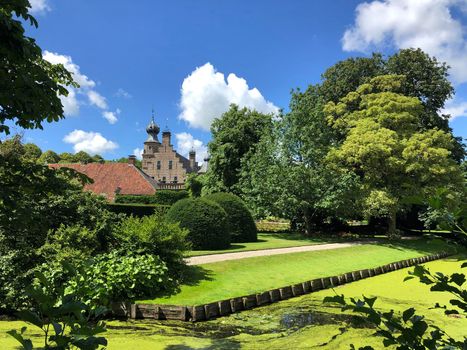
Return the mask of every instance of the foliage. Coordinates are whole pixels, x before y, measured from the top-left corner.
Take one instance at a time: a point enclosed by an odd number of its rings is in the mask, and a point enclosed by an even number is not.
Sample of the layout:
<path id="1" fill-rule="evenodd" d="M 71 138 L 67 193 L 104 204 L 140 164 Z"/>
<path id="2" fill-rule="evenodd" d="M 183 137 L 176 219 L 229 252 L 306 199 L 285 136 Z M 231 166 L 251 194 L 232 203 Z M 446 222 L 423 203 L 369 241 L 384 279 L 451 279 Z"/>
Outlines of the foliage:
<path id="1" fill-rule="evenodd" d="M 42 165 L 58 163 L 60 160 L 60 156 L 55 152 L 51 150 L 44 151 L 41 155 L 37 160 L 38 163 Z"/>
<path id="2" fill-rule="evenodd" d="M 105 323 L 101 321 L 97 322 L 91 320 L 99 317 L 106 309 L 100 308 L 92 308 L 79 300 L 76 295 L 64 292 L 63 287 L 57 296 L 51 292 L 54 286 L 40 273 L 36 273 L 37 280 L 36 284 L 29 287 L 27 292 L 35 307 L 31 310 L 22 310 L 18 315 L 21 319 L 41 329 L 44 334 L 44 349 L 74 349 L 93 350 L 107 345 L 107 340 L 99 334 L 106 332 L 106 327 Z M 7 332 L 19 342 L 24 350 L 29 350 L 34 348 L 31 340 L 24 338 L 23 334 L 27 330 L 24 326 L 20 331 L 12 330 Z"/>
<path id="3" fill-rule="evenodd" d="M 241 182 L 242 196 L 257 219 L 272 215 L 289 219 L 294 222 L 304 223 L 305 232 L 311 233 L 332 217 L 345 217 L 350 214 L 349 209 L 354 208 L 352 190 L 355 186 L 356 177 L 345 171 L 341 172 L 330 169 L 324 161 L 326 155 L 335 138 L 334 132 L 327 124 L 317 86 L 311 86 L 304 92 L 294 90 L 290 106 L 291 112 L 273 122 L 273 131 L 264 135 L 257 145 L 255 153 L 243 160 Z"/>
<path id="4" fill-rule="evenodd" d="M 464 349 L 467 345 L 467 337 L 463 341 L 453 339 L 437 326 L 428 324 L 424 317 L 416 314 L 416 310 L 413 308 L 406 309 L 401 316 L 395 314 L 393 310 L 386 312 L 382 312 L 375 309 L 374 306 L 377 297 L 369 298 L 363 296 L 363 300 L 350 298 L 351 304 L 348 303 L 343 295 L 338 295 L 331 297 L 325 297 L 323 302 L 332 302 L 342 305 L 342 311 L 351 311 L 360 315 L 354 317 L 354 321 L 360 324 L 370 324 L 377 328 L 374 335 L 382 337 L 384 347 L 389 347 L 393 345 L 397 345 L 396 349 L 401 350 L 417 350 L 428 349 L 433 350 L 442 348 L 445 349 Z M 358 347 L 359 350 L 373 350 L 374 348 L 370 346 Z M 351 345 L 350 349 L 356 349 L 354 345 Z"/>
<path id="5" fill-rule="evenodd" d="M 165 212 L 171 207 L 166 205 L 150 204 L 126 203 L 107 203 L 107 209 L 112 212 L 118 214 L 122 214 L 128 216 L 142 217 L 146 216 L 150 216 L 157 212 Z"/>
<path id="6" fill-rule="evenodd" d="M 123 157 L 116 159 L 111 161 L 111 162 L 122 163 L 128 163 L 128 157 Z M 142 167 L 142 160 L 136 159 L 135 160 L 135 166 L 141 169 Z"/>
<path id="7" fill-rule="evenodd" d="M 115 230 L 115 237 L 117 245 L 121 250 L 132 252 L 137 252 L 145 254 L 157 255 L 165 262 L 170 269 L 171 274 L 177 266 L 179 267 L 184 264 L 183 259 L 185 252 L 191 248 L 186 239 L 188 231 L 180 228 L 178 224 L 167 222 L 160 213 L 140 218 L 136 217 L 129 217 L 122 221 Z"/>
<path id="8" fill-rule="evenodd" d="M 453 188 L 461 182 L 459 167 L 450 157 L 454 139 L 447 133 L 438 129 L 420 130 L 420 117 L 423 112 L 423 107 L 417 98 L 399 94 L 405 80 L 403 76 L 387 76 L 373 77 L 368 84 L 361 85 L 355 92 L 350 93 L 337 104 L 330 102 L 325 108 L 330 124 L 344 136 L 344 141 L 328 153 L 327 160 L 338 169 L 346 169 L 355 173 L 361 180 L 361 193 L 363 212 L 366 216 L 378 215 L 388 217 L 390 221 L 389 233 L 394 235 L 396 227 L 396 213 L 402 206 L 401 202 L 403 198 L 417 194 L 429 194 L 445 184 Z"/>
<path id="9" fill-rule="evenodd" d="M 181 199 L 186 198 L 189 196 L 187 191 L 181 190 L 159 190 L 153 195 L 117 195 L 115 199 L 115 203 L 129 203 L 150 204 L 171 205 Z"/>
<path id="10" fill-rule="evenodd" d="M 240 198 L 230 193 L 215 193 L 204 197 L 204 198 L 215 202 L 221 206 L 226 211 L 230 235 L 231 237 L 231 242 L 253 242 L 257 241 L 257 231 L 255 223 L 251 214 L 248 209 Z"/>
<path id="11" fill-rule="evenodd" d="M 227 215 L 224 209 L 218 204 L 203 198 L 189 198 L 180 200 L 172 206 L 166 214 L 166 218 L 168 222 L 179 223 L 181 227 L 189 231 L 187 238 L 192 244 L 193 249 L 203 250 L 204 249 L 220 249 L 227 248 L 230 244 L 230 236 Z"/>
<path id="12" fill-rule="evenodd" d="M 105 209 L 105 201 L 89 193 L 82 192 L 82 184 L 90 181 L 88 177 L 66 168 L 55 170 L 24 157 L 24 150 L 19 138 L 0 144 L 0 216 L 0 278 L 3 282 L 0 286 L 0 308 L 20 308 L 25 301 L 24 288 L 31 283 L 33 270 L 45 260 L 43 253 L 49 258 L 65 254 L 62 248 L 67 246 L 66 241 L 59 241 L 68 234 L 61 225 L 78 226 L 93 233 L 97 241 L 95 248 L 105 250 L 109 243 L 113 226 L 119 218 Z M 58 239 L 54 239 L 54 232 L 59 228 Z M 73 255 L 80 255 L 77 250 Z"/>
<path id="13" fill-rule="evenodd" d="M 3 1 L 0 6 L 0 131 L 9 134 L 9 128 L 5 122 L 9 120 L 14 121 L 16 125 L 26 129 L 41 128 L 44 120 L 48 122 L 58 121 L 64 117 L 63 108 L 60 97 L 67 96 L 68 92 L 64 86 L 78 86 L 73 80 L 71 74 L 61 64 L 55 65 L 43 59 L 41 49 L 32 38 L 26 36 L 23 25 L 28 23 L 34 27 L 38 26 L 36 19 L 28 13 L 30 5 L 27 0 Z"/>
<path id="14" fill-rule="evenodd" d="M 77 270 L 77 274 L 70 279 L 66 284 L 66 292 L 72 294 L 79 295 L 86 304 L 95 306 L 104 305 L 108 305 L 114 301 L 133 301 L 134 299 L 157 295 L 163 292 L 171 291 L 174 287 L 174 283 L 168 274 L 168 269 L 166 265 L 158 256 L 150 254 L 144 254 L 126 253 L 117 250 L 110 253 L 100 255 L 83 263 Z"/>
<path id="15" fill-rule="evenodd" d="M 27 143 L 23 145 L 24 155 L 24 157 L 30 160 L 35 161 L 42 155 L 42 150 L 36 145 L 32 143 Z"/>
<path id="16" fill-rule="evenodd" d="M 200 197 L 201 195 L 205 180 L 205 176 L 203 175 L 195 174 L 193 173 L 188 175 L 185 183 L 185 187 L 188 192 L 189 192 L 191 198 L 192 197 Z"/>
<path id="17" fill-rule="evenodd" d="M 406 96 L 417 98 L 423 107 L 418 119 L 421 129 L 426 130 L 437 128 L 446 132 L 452 136 L 452 131 L 448 124 L 448 116 L 440 113 L 446 101 L 452 97 L 454 90 L 448 78 L 448 67 L 446 63 L 438 62 L 435 57 L 431 57 L 420 49 L 403 49 L 384 60 L 380 54 L 374 54 L 369 58 L 350 58 L 340 62 L 327 69 L 322 76 L 323 80 L 319 88 L 324 103 L 331 102 L 337 103 L 351 92 L 356 91 L 358 87 L 369 82 L 373 78 L 384 74 L 397 75 L 402 75 L 406 77 L 398 92 Z M 459 162 L 464 158 L 465 154 L 464 146 L 461 138 L 456 138 L 453 147 L 451 157 Z"/>
<path id="18" fill-rule="evenodd" d="M 187 198 L 188 198 L 189 195 L 187 191 L 183 190 L 158 190 L 155 194 L 156 202 L 157 204 L 166 205 L 171 205 L 182 199 Z"/>
<path id="19" fill-rule="evenodd" d="M 230 109 L 221 116 L 213 121 L 211 128 L 212 139 L 208 145 L 210 157 L 206 185 L 210 192 L 230 192 L 238 194 L 240 190 L 236 186 L 240 177 L 242 160 L 255 150 L 255 146 L 259 141 L 262 135 L 271 129 L 271 115 L 267 115 L 245 108 L 241 109 L 236 105 L 231 105 Z"/>

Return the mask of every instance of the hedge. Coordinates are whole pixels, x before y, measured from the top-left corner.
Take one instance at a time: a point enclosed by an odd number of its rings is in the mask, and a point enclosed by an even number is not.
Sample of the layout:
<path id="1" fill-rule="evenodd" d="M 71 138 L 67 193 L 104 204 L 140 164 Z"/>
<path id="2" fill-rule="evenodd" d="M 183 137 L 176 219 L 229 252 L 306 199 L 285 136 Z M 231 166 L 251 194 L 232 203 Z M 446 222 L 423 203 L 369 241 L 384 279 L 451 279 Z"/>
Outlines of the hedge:
<path id="1" fill-rule="evenodd" d="M 230 244 L 230 235 L 226 212 L 220 205 L 212 201 L 202 198 L 189 198 L 178 201 L 167 211 L 166 218 L 168 222 L 179 223 L 180 227 L 188 229 L 189 233 L 187 237 L 192 244 L 193 248 L 199 250 L 211 250 L 228 248 Z"/>
<path id="2" fill-rule="evenodd" d="M 257 229 L 252 215 L 242 200 L 236 195 L 229 193 L 214 193 L 216 194 L 211 194 L 204 197 L 206 199 L 211 200 L 217 203 L 226 211 L 230 234 L 231 234 L 231 241 L 239 243 L 244 242 L 253 242 L 257 241 Z"/>
<path id="3" fill-rule="evenodd" d="M 107 209 L 112 212 L 119 214 L 132 215 L 136 217 L 141 217 L 153 215 L 157 211 L 167 212 L 167 210 L 171 207 L 167 205 L 153 204 L 145 204 L 123 203 L 107 203 Z"/>
<path id="4" fill-rule="evenodd" d="M 184 190 L 159 190 L 153 195 L 117 195 L 115 199 L 115 203 L 127 203 L 148 204 L 152 204 L 171 205 L 181 199 L 186 198 L 189 196 L 188 192 Z"/>

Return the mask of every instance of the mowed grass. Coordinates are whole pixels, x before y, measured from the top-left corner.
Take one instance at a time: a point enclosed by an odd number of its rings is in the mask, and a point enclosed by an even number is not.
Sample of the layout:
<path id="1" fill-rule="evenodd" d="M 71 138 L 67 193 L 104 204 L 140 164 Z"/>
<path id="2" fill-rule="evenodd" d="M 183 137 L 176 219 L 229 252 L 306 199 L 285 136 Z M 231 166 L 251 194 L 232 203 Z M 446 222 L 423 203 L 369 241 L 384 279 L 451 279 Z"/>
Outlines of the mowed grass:
<path id="1" fill-rule="evenodd" d="M 429 287 L 414 280 L 402 282 L 410 268 L 397 271 L 337 287 L 335 290 L 325 290 L 278 303 L 206 322 L 194 323 L 186 323 L 170 321 L 135 320 L 131 321 L 109 321 L 106 335 L 109 350 L 123 350 L 138 349 L 142 350 L 209 349 L 304 349 L 347 350 L 352 343 L 358 347 L 371 344 L 375 349 L 383 349 L 382 340 L 372 335 L 376 329 L 366 328 L 354 328 L 350 322 L 338 319 L 342 314 L 339 307 L 323 303 L 323 297 L 336 293 L 354 297 L 369 296 L 379 296 L 375 306 L 381 310 L 400 312 L 410 307 L 415 307 L 418 314 L 426 316 L 428 322 L 446 330 L 450 336 L 459 339 L 467 335 L 467 318 L 446 317 L 441 310 L 431 308 L 436 302 L 446 305 L 451 297 L 448 293 L 430 292 Z M 35 327 L 19 321 L 0 321 L 0 349 L 15 349 L 19 344 L 4 332 L 28 326 L 26 335 L 34 340 L 35 346 L 40 346 L 42 338 Z M 461 261 L 467 257 L 465 256 L 453 257 L 424 264 L 432 271 L 439 271 L 446 273 L 460 272 Z M 328 319 L 313 321 L 317 312 L 329 315 Z"/>
<path id="2" fill-rule="evenodd" d="M 222 250 L 196 250 L 188 252 L 187 256 L 195 256 L 228 253 L 246 251 L 281 248 L 311 245 L 328 243 L 333 240 L 331 238 L 327 239 L 306 237 L 299 233 L 287 232 L 289 233 L 258 233 L 258 242 L 240 243 L 232 243 L 228 249 Z"/>
<path id="3" fill-rule="evenodd" d="M 288 254 L 241 259 L 189 267 L 186 280 L 177 294 L 167 297 L 138 301 L 142 303 L 170 304 L 181 305 L 197 305 L 260 292 L 297 283 L 316 278 L 335 275 L 359 269 L 375 267 L 400 260 L 424 255 L 449 249 L 448 245 L 443 241 L 437 239 L 433 240 L 402 241 L 390 244 L 369 244 L 331 250 Z"/>

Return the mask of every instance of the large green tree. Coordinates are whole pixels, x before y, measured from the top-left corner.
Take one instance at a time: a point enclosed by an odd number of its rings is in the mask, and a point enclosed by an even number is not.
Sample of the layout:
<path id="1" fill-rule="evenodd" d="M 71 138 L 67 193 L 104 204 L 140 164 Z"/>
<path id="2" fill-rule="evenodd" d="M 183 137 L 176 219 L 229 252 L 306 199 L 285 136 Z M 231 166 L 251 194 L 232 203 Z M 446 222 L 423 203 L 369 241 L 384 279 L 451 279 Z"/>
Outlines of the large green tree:
<path id="1" fill-rule="evenodd" d="M 59 96 L 67 96 L 68 92 L 65 86 L 71 85 L 78 86 L 73 81 L 71 74 L 61 65 L 55 65 L 43 59 L 42 51 L 33 38 L 26 36 L 23 24 L 28 23 L 32 26 L 37 27 L 37 21 L 28 12 L 30 5 L 28 0 L 8 0 L 0 2 L 0 133 L 8 134 L 10 130 L 6 122 L 10 121 L 23 128 L 29 129 L 34 128 L 42 128 L 43 121 L 52 122 L 64 118 L 63 107 Z"/>
<path id="2" fill-rule="evenodd" d="M 454 146 L 454 140 L 450 134 L 437 128 L 427 130 L 422 126 L 421 117 L 425 111 L 423 105 L 417 97 L 404 95 L 405 76 L 397 75 L 386 75 L 373 78 L 366 84 L 361 85 L 356 91 L 351 92 L 337 103 L 331 102 L 326 105 L 325 111 L 332 126 L 345 136 L 343 142 L 329 152 L 327 159 L 339 169 L 351 170 L 361 179 L 360 196 L 360 204 L 366 216 L 385 216 L 389 218 L 389 234 L 396 233 L 396 214 L 402 207 L 403 199 L 418 194 L 431 195 L 438 187 L 449 187 L 453 189 L 462 183 L 460 168 L 450 156 Z"/>
<path id="3" fill-rule="evenodd" d="M 449 115 L 443 115 L 440 111 L 444 106 L 446 101 L 454 95 L 454 88 L 448 79 L 449 66 L 424 52 L 420 49 L 403 49 L 385 60 L 379 53 L 367 58 L 350 58 L 339 62 L 329 68 L 323 73 L 320 88 L 320 93 L 324 101 L 337 103 L 349 93 L 355 91 L 361 85 L 368 82 L 374 77 L 385 74 L 402 75 L 406 77 L 399 91 L 406 96 L 416 97 L 423 107 L 423 112 L 419 113 L 419 120 L 421 127 L 427 130 L 437 128 L 452 134 L 452 130 L 448 123 Z M 452 158 L 459 162 L 464 158 L 465 152 L 461 138 L 456 138 L 451 154 Z"/>
<path id="4" fill-rule="evenodd" d="M 206 188 L 212 192 L 217 191 L 225 191 L 240 194 L 237 185 L 240 177 L 242 160 L 250 155 L 254 153 L 256 145 L 260 140 L 263 134 L 271 131 L 272 125 L 272 116 L 244 108 L 240 109 L 237 105 L 231 105 L 230 109 L 219 118 L 215 119 L 211 127 L 212 139 L 208 146 L 210 157 Z"/>
<path id="5" fill-rule="evenodd" d="M 323 161 L 333 142 L 334 132 L 327 123 L 322 108 L 322 99 L 319 94 L 318 86 L 310 86 L 304 93 L 298 90 L 293 92 L 289 112 L 273 122 L 273 131 L 264 134 L 254 153 L 244 160 L 242 165 L 241 190 L 247 203 L 258 218 L 270 215 L 288 218 L 304 225 L 304 231 L 311 233 L 322 226 L 323 222 L 335 218 L 344 217 L 353 206 L 349 204 L 351 190 L 355 185 L 356 176 L 346 171 L 338 172 L 332 171 Z"/>

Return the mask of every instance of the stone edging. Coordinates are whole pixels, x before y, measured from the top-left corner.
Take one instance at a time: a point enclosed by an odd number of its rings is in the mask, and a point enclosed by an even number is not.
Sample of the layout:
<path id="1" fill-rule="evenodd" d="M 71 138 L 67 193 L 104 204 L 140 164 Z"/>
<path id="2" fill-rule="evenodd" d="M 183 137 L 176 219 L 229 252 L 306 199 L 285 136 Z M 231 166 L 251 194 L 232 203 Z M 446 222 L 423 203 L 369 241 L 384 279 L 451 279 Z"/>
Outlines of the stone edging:
<path id="1" fill-rule="evenodd" d="M 137 304 L 126 302 L 116 303 L 112 304 L 112 316 L 136 319 L 173 320 L 186 321 L 203 321 L 258 307 L 316 291 L 329 288 L 385 273 L 446 257 L 451 253 L 443 252 L 437 254 L 403 260 L 374 268 L 359 270 L 350 272 L 335 276 L 321 278 L 263 292 L 195 306 L 159 305 L 161 304 Z"/>

